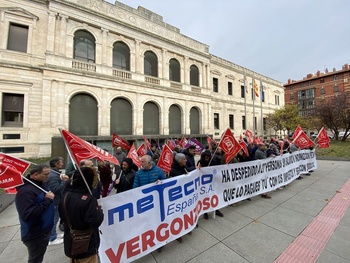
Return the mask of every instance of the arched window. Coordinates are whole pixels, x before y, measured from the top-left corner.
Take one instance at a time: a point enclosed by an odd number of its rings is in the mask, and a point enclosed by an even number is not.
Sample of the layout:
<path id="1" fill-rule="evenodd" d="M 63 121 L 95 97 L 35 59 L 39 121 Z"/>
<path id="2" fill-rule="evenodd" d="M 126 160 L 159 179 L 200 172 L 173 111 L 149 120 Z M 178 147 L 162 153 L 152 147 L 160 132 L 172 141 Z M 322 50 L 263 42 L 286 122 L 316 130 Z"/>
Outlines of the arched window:
<path id="1" fill-rule="evenodd" d="M 181 112 L 180 108 L 176 105 L 171 105 L 171 106 L 169 109 L 169 134 L 181 134 Z"/>
<path id="2" fill-rule="evenodd" d="M 197 86 L 199 87 L 199 70 L 197 66 L 193 65 L 191 65 L 190 70 L 190 85 Z"/>
<path id="3" fill-rule="evenodd" d="M 130 50 L 128 46 L 125 43 L 121 42 L 115 42 L 113 46 L 113 67 L 118 68 L 124 70 L 130 70 Z"/>
<path id="4" fill-rule="evenodd" d="M 155 103 L 151 102 L 147 102 L 144 106 L 143 113 L 143 134 L 146 135 L 159 135 L 159 109 L 157 105 Z"/>
<path id="5" fill-rule="evenodd" d="M 75 32 L 74 37 L 74 56 L 73 54 L 74 59 L 82 61 L 87 62 L 95 63 L 95 39 L 93 35 L 87 31 L 83 30 L 79 30 Z"/>
<path id="6" fill-rule="evenodd" d="M 71 98 L 69 108 L 69 131 L 76 135 L 98 135 L 98 114 L 97 101 L 91 95 L 81 93 L 76 95 Z"/>
<path id="7" fill-rule="evenodd" d="M 193 134 L 200 134 L 200 118 L 198 109 L 194 107 L 192 107 L 190 111 L 190 133 Z"/>
<path id="8" fill-rule="evenodd" d="M 111 112 L 110 116 L 111 120 L 110 129 L 110 134 L 113 134 L 115 132 L 119 135 L 132 135 L 132 107 L 130 103 L 126 99 L 118 98 L 119 99 L 114 99 L 111 104 Z"/>
<path id="9" fill-rule="evenodd" d="M 146 51 L 144 57 L 144 74 L 149 76 L 158 77 L 158 63 L 157 56 L 151 51 Z"/>
<path id="10" fill-rule="evenodd" d="M 169 62 L 169 80 L 179 82 L 181 82 L 180 75 L 180 63 L 175 59 L 171 59 Z"/>

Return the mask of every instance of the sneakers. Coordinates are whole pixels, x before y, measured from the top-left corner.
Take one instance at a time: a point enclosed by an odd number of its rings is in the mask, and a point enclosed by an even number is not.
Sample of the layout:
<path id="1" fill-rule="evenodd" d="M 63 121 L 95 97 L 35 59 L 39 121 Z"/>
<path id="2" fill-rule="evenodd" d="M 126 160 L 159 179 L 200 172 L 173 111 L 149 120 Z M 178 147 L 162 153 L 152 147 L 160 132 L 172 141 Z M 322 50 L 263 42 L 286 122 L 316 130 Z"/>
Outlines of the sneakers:
<path id="1" fill-rule="evenodd" d="M 63 243 L 64 242 L 63 239 L 56 238 L 55 240 L 51 241 L 50 240 L 48 245 L 50 246 L 53 245 L 58 245 Z"/>
<path id="2" fill-rule="evenodd" d="M 215 214 L 220 217 L 224 217 L 223 213 L 221 213 L 218 209 L 217 211 L 216 209 Z"/>
<path id="3" fill-rule="evenodd" d="M 162 252 L 164 246 L 160 247 L 157 249 L 157 251 L 158 253 Z"/>
<path id="4" fill-rule="evenodd" d="M 64 236 L 63 232 L 62 234 L 57 234 L 57 237 L 58 239 L 62 239 Z"/>
<path id="5" fill-rule="evenodd" d="M 59 229 L 62 231 L 64 231 L 64 223 L 60 223 L 62 224 L 59 224 Z"/>

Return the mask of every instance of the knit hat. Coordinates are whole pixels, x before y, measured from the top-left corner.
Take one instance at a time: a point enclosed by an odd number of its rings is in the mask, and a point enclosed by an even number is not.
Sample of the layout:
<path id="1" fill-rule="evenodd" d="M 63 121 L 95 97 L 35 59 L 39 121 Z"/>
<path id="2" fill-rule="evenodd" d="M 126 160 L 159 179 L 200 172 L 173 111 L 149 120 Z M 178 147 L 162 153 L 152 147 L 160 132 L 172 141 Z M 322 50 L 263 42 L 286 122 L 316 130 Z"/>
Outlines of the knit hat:
<path id="1" fill-rule="evenodd" d="M 176 153 L 175 157 L 174 157 L 177 163 L 179 163 L 185 158 L 186 158 L 184 154 L 182 153 Z"/>

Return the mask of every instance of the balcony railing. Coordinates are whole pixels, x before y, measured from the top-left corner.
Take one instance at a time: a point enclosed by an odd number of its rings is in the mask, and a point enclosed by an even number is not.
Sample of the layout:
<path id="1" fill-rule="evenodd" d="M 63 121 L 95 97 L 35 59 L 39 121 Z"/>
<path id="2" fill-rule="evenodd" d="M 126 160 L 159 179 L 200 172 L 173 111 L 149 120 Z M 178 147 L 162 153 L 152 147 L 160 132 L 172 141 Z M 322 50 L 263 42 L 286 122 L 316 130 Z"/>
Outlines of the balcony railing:
<path id="1" fill-rule="evenodd" d="M 182 89 L 182 84 L 174 82 L 170 82 L 170 87 L 173 88 L 178 89 Z"/>
<path id="2" fill-rule="evenodd" d="M 153 77 L 145 76 L 145 82 L 152 84 L 160 85 L 160 80 L 157 78 Z"/>
<path id="3" fill-rule="evenodd" d="M 113 74 L 114 76 L 126 79 L 130 79 L 132 78 L 132 74 L 129 72 L 119 70 L 113 69 Z"/>
<path id="4" fill-rule="evenodd" d="M 191 91 L 194 92 L 201 93 L 201 89 L 202 88 L 198 87 L 191 86 Z"/>
<path id="5" fill-rule="evenodd" d="M 73 60 L 72 63 L 72 68 L 82 70 L 88 71 L 92 71 L 96 72 L 96 65 L 91 63 L 89 63 Z"/>

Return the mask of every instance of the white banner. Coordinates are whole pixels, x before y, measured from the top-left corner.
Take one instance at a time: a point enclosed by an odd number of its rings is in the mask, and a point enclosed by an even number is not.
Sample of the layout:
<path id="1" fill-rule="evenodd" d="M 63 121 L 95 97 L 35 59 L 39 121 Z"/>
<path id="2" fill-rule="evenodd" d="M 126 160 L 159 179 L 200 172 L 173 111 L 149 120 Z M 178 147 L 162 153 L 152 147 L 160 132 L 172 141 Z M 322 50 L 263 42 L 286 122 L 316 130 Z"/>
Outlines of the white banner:
<path id="1" fill-rule="evenodd" d="M 98 200 L 104 212 L 104 220 L 100 228 L 101 234 L 101 243 L 99 251 L 100 258 L 102 263 L 111 262 L 115 263 L 122 262 L 130 262 L 143 256 L 193 230 L 197 223 L 199 216 L 206 212 L 210 212 L 228 205 L 275 189 L 290 183 L 301 174 L 317 168 L 315 151 L 303 150 L 293 153 L 262 160 L 200 168 L 188 174 L 164 180 L 157 184 L 153 183 Z"/>

